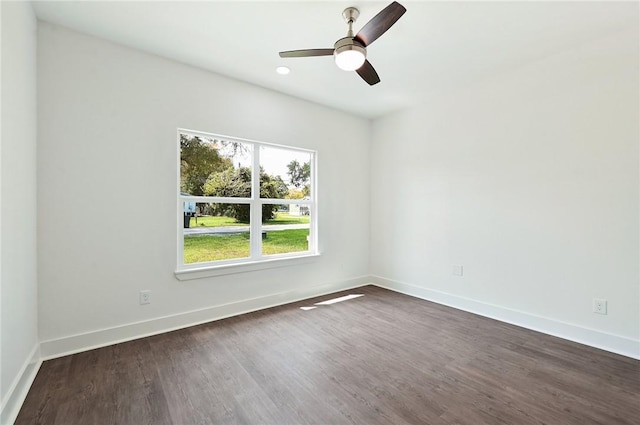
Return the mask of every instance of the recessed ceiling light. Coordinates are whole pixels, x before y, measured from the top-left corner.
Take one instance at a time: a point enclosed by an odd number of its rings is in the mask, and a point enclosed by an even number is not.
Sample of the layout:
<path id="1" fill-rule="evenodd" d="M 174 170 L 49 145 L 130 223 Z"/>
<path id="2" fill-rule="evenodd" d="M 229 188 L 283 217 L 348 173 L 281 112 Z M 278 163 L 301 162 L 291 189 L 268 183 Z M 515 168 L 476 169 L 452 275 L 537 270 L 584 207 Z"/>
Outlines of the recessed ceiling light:
<path id="1" fill-rule="evenodd" d="M 290 68 L 289 68 L 285 66 L 280 66 L 276 68 L 276 72 L 279 74 L 284 75 L 286 75 L 290 73 Z"/>

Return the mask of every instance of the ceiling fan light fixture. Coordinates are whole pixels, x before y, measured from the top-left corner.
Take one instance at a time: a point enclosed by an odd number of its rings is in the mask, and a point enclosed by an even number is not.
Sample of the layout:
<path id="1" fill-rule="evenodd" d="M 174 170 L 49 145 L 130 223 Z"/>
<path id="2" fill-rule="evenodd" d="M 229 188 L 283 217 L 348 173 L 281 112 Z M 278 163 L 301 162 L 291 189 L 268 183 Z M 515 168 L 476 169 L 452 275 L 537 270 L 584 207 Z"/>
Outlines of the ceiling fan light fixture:
<path id="1" fill-rule="evenodd" d="M 366 59 L 367 53 L 367 47 L 393 26 L 400 17 L 406 12 L 406 8 L 397 2 L 393 1 L 365 24 L 354 37 L 353 26 L 360 13 L 356 7 L 347 7 L 343 12 L 343 17 L 348 26 L 347 36 L 338 40 L 334 45 L 334 49 L 323 48 L 282 51 L 278 53 L 281 58 L 312 57 L 319 56 L 334 56 L 335 63 L 341 69 L 347 71 L 354 71 L 368 84 L 372 86 L 380 82 L 380 78 L 371 63 Z"/>
<path id="2" fill-rule="evenodd" d="M 341 69 L 345 71 L 354 71 L 360 68 L 364 63 L 366 59 L 366 49 L 351 40 L 351 42 L 347 44 L 336 46 L 334 53 L 335 61 L 336 65 Z"/>

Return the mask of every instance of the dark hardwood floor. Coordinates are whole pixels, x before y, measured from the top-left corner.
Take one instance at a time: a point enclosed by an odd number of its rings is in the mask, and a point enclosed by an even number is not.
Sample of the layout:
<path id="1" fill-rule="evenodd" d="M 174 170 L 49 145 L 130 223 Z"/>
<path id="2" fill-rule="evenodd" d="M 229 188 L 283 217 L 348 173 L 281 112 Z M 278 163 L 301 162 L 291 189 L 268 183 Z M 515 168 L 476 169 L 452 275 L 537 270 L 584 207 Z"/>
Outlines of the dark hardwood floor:
<path id="1" fill-rule="evenodd" d="M 511 424 L 587 425 L 592 424 L 640 424 L 640 362 L 627 358 L 375 287 L 352 290 L 44 362 L 15 424 L 152 425 L 225 424 Z M 365 296 L 305 311 L 299 308 L 347 294 L 361 294 Z"/>

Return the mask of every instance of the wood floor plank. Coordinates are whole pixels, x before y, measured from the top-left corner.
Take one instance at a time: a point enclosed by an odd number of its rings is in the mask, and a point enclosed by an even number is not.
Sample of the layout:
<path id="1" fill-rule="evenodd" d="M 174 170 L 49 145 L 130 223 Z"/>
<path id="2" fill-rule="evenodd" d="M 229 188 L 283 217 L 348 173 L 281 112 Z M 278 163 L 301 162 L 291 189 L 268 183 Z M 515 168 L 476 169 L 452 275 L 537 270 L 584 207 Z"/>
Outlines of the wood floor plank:
<path id="1" fill-rule="evenodd" d="M 637 425 L 640 414 L 640 362 L 589 347 L 375 287 L 365 287 L 248 314 L 44 362 L 20 412 L 16 424 L 167 425 L 213 424 L 384 424 L 475 425 L 490 424 Z M 333 304 L 319 305 L 315 303 L 351 294 L 362 296 Z"/>
<path id="2" fill-rule="evenodd" d="M 296 333 L 294 329 L 290 329 L 288 338 L 277 332 L 277 320 L 270 329 L 260 328 L 261 332 L 252 333 L 253 326 L 246 327 L 241 323 L 228 327 L 251 336 L 248 344 L 230 343 L 229 348 L 230 352 L 262 387 L 281 412 L 290 412 L 285 422 L 314 424 L 329 420 L 335 423 L 344 423 L 344 419 L 335 406 L 337 400 L 335 392 L 326 395 L 316 390 L 323 385 L 317 382 L 318 371 L 316 357 L 307 355 L 315 351 L 303 342 L 304 336 Z M 305 353 L 301 360 L 292 361 L 291 353 Z"/>
<path id="3" fill-rule="evenodd" d="M 29 396 L 34 401 L 30 409 L 22 409 L 20 414 L 24 423 L 35 424 L 52 424 L 55 420 L 59 405 L 59 401 L 56 396 L 64 388 L 65 382 L 59 377 L 68 375 L 69 368 L 71 361 L 71 355 L 63 358 L 58 359 L 54 362 L 44 362 L 39 371 L 29 392 Z"/>

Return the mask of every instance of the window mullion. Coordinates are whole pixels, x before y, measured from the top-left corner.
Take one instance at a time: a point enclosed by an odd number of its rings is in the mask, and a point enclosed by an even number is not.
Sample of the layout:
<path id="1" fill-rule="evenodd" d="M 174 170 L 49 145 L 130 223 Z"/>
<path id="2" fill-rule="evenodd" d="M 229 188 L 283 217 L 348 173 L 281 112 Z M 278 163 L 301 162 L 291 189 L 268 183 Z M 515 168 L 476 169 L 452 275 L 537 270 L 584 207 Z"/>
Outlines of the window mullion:
<path id="1" fill-rule="evenodd" d="M 310 206 L 310 218 L 309 249 L 316 252 L 318 248 L 317 239 L 318 232 L 317 207 L 318 196 L 317 183 L 317 154 L 313 153 L 311 158 L 310 165 L 310 177 L 311 199 L 312 203 Z"/>
<path id="2" fill-rule="evenodd" d="M 251 204 L 251 198 L 228 197 L 208 196 L 190 196 L 180 195 L 180 198 L 184 201 L 188 202 L 205 203 L 223 203 L 246 204 Z"/>
<path id="3" fill-rule="evenodd" d="M 250 237 L 251 245 L 251 259 L 259 259 L 261 256 L 262 245 L 261 232 L 262 210 L 260 199 L 260 146 L 254 143 L 252 151 L 253 152 L 252 163 L 252 178 L 251 225 L 251 233 Z"/>

